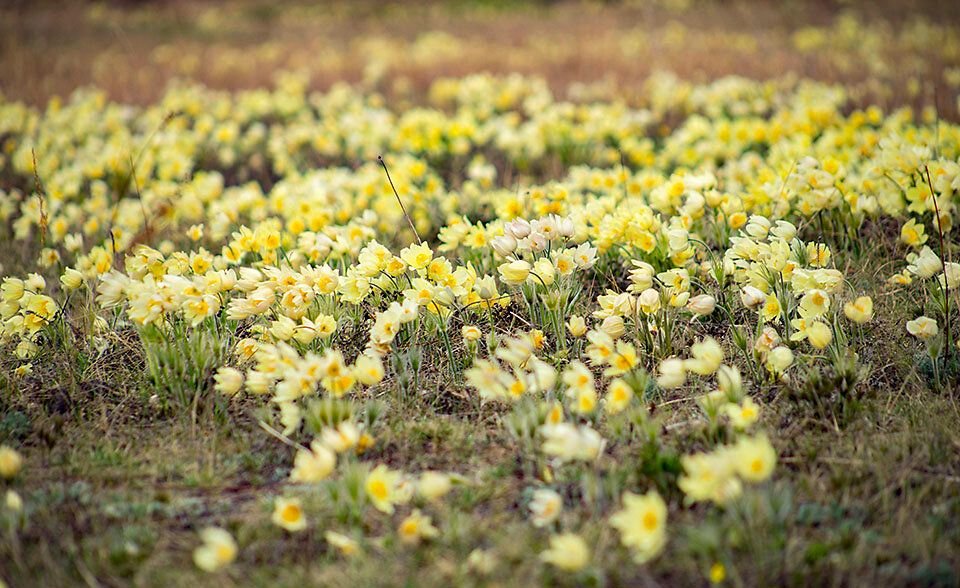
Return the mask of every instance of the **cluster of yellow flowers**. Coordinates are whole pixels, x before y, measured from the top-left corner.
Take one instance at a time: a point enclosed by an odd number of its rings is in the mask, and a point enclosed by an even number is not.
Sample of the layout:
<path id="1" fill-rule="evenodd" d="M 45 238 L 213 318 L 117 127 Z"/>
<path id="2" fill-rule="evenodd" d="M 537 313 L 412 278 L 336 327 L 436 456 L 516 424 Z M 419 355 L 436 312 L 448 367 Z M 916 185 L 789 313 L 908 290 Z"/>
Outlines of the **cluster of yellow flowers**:
<path id="1" fill-rule="evenodd" d="M 20 104 L 0 102 L 1 172 L 13 186 L 0 194 L 0 216 L 17 240 L 38 242 L 37 273 L 2 279 L 0 342 L 14 348 L 18 378 L 27 378 L 46 347 L 72 338 L 66 316 L 83 316 L 94 347 L 110 346 L 103 336 L 117 329 L 135 329 L 153 366 L 173 362 L 205 392 L 210 375 L 221 396 L 262 395 L 279 430 L 263 426 L 297 448 L 289 478 L 290 485 L 341 484 L 356 510 L 367 504 L 386 515 L 413 503 L 396 530 L 401 543 L 412 545 L 441 536 L 441 509 L 427 509 L 462 479 L 451 473 L 412 474 L 363 462 L 376 441 L 372 424 L 351 416 L 322 420 L 316 415 L 334 402 L 367 407 L 375 396 L 416 385 L 422 369 L 449 370 L 451 386 L 463 385 L 486 406 L 501 412 L 522 456 L 542 471 L 530 507 L 532 524 L 551 532 L 542 560 L 564 570 L 581 570 L 592 561 L 587 541 L 560 518 L 565 502 L 551 485 L 572 471 L 587 475 L 610 457 L 610 446 L 642 431 L 654 446 L 670 437 L 647 406 L 670 395 L 697 400 L 702 412 L 692 422 L 705 431 L 703 451 L 682 456 L 679 477 L 641 495 L 617 490 L 622 506 L 607 519 L 634 561 L 643 564 L 662 552 L 667 542 L 668 488 L 678 488 L 689 502 L 711 501 L 721 507 L 772 476 L 778 454 L 759 426 L 763 409 L 749 387 L 788 385 L 820 359 L 838 363 L 851 356 L 875 309 L 871 296 L 851 293 L 836 258 L 846 255 L 862 226 L 895 218 L 906 253 L 890 285 L 931 284 L 924 312 L 947 315 L 960 282 L 960 267 L 931 250 L 931 234 L 950 239 L 960 185 L 960 125 L 917 123 L 909 111 L 847 110 L 844 90 L 806 82 L 762 83 L 731 77 L 695 89 L 655 76 L 641 105 L 556 101 L 542 79 L 473 76 L 437 81 L 430 94 L 437 107 L 390 111 L 379 96 L 343 85 L 316 95 L 291 78 L 274 89 L 225 94 L 194 86 L 174 88 L 157 104 L 142 111 L 111 103 L 97 92 L 79 92 L 65 105 L 54 100 L 43 114 Z M 240 548 L 226 529 L 207 528 L 193 557 L 198 567 L 212 571 L 233 562 Z M 272 522 L 291 533 L 307 528 L 312 503 L 292 494 L 275 500 Z M 905 325 L 909 332 L 931 342 L 939 333 L 937 319 L 921 315 Z M 347 556 L 361 549 L 356 534 L 327 531 L 326 542 Z M 477 550 L 470 566 L 489 569 L 492 555 Z M 668 134 L 658 128 L 683 115 Z"/>

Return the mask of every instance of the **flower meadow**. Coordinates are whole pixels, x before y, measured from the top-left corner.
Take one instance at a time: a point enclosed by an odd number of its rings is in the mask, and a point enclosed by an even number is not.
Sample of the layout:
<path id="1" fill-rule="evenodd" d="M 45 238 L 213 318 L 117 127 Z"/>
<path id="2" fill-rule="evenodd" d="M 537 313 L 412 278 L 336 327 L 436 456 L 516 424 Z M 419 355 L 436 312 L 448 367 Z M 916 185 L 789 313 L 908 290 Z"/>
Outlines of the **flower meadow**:
<path id="1" fill-rule="evenodd" d="M 2 422 L 0 578 L 9 582 L 229 585 L 295 583 L 381 585 L 570 585 L 901 583 L 952 585 L 960 563 L 957 387 L 960 383 L 960 273 L 955 222 L 960 195 L 960 126 L 929 108 L 863 106 L 844 85 L 786 76 L 760 81 L 734 75 L 696 84 L 667 73 L 654 73 L 632 99 L 569 99 L 538 75 L 480 73 L 434 79 L 420 102 L 399 108 L 375 88 L 346 82 L 315 91 L 303 73 L 281 73 L 272 87 L 229 92 L 194 83 L 175 84 L 150 105 L 127 105 L 90 86 L 38 107 L 0 98 L 0 214 L 5 248 L 0 296 Z M 72 564 L 50 573 L 59 556 Z"/>

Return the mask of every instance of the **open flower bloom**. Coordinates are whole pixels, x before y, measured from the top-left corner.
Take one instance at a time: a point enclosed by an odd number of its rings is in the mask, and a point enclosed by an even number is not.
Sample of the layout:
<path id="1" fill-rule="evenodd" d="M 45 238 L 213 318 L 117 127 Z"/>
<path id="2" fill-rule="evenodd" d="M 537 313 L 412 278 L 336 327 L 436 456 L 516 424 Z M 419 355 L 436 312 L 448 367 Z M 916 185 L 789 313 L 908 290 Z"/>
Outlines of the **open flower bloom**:
<path id="1" fill-rule="evenodd" d="M 365 484 L 366 492 L 374 507 L 387 514 L 392 514 L 394 510 L 394 505 L 402 501 L 402 497 L 399 491 L 399 485 L 401 481 L 401 473 L 389 470 L 385 465 L 380 464 L 368 474 Z"/>
<path id="2" fill-rule="evenodd" d="M 733 458 L 737 472 L 743 479 L 754 483 L 764 481 L 770 477 L 775 466 L 777 458 L 776 453 L 766 436 L 760 435 L 755 437 L 741 437 L 733 448 Z"/>
<path id="3" fill-rule="evenodd" d="M 433 538 L 437 536 L 439 532 L 432 524 L 431 518 L 422 514 L 419 509 L 415 509 L 410 515 L 403 520 L 398 528 L 398 534 L 402 542 L 414 545 L 419 543 L 423 540 Z"/>
<path id="4" fill-rule="evenodd" d="M 623 496 L 624 509 L 610 517 L 610 524 L 620 532 L 622 542 L 631 552 L 636 563 L 644 563 L 657 556 L 662 550 L 666 542 L 667 505 L 656 491 L 652 490 L 643 496 L 625 492 Z"/>
<path id="5" fill-rule="evenodd" d="M 605 398 L 604 406 L 607 414 L 618 414 L 628 407 L 634 396 L 632 388 L 623 380 L 619 378 L 614 378 L 609 384 Z"/>
<path id="6" fill-rule="evenodd" d="M 735 428 L 739 430 L 743 430 L 748 428 L 758 420 L 760 413 L 760 407 L 749 397 L 745 397 L 741 404 L 729 403 L 723 406 L 721 410 L 728 417 Z"/>
<path id="7" fill-rule="evenodd" d="M 291 532 L 297 532 L 306 528 L 306 520 L 300 500 L 296 498 L 287 498 L 281 497 L 276 499 L 274 511 L 272 517 L 272 522 L 285 530 Z"/>
<path id="8" fill-rule="evenodd" d="M 935 320 L 925 316 L 921 316 L 906 323 L 906 328 L 909 333 L 919 339 L 924 340 L 930 339 L 938 334 L 938 326 Z"/>
<path id="9" fill-rule="evenodd" d="M 685 494 L 687 502 L 712 501 L 721 505 L 740 495 L 742 491 L 742 484 L 737 477 L 731 451 L 724 446 L 710 453 L 699 453 L 681 457 L 681 463 L 684 469 L 684 473 L 678 480 L 678 485 Z"/>

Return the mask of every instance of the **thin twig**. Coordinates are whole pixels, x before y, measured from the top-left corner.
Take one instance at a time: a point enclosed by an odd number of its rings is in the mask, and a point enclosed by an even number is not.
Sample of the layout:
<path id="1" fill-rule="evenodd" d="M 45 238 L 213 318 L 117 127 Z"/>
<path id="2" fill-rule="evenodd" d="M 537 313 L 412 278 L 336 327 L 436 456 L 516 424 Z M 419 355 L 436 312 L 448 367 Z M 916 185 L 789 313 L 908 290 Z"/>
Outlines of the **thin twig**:
<path id="1" fill-rule="evenodd" d="M 385 172 L 390 185 L 402 210 L 403 214 L 413 231 L 416 238 L 417 238 L 418 244 L 422 244 L 423 242 L 419 235 L 417 230 L 411 218 L 407 212 L 389 173 L 387 165 L 382 155 L 378 155 L 377 160 L 383 168 Z"/>
<path id="2" fill-rule="evenodd" d="M 44 205 L 45 203 L 45 191 L 39 175 L 37 160 L 35 149 L 31 149 L 35 184 L 36 184 L 37 196 L 39 203 L 39 209 L 40 217 L 39 222 L 41 247 L 45 246 L 46 237 L 48 222 L 47 216 Z"/>
<path id="3" fill-rule="evenodd" d="M 290 447 L 306 451 L 310 451 L 306 447 L 293 441 L 289 438 L 262 420 L 258 420 L 259 426 L 268 433 Z"/>

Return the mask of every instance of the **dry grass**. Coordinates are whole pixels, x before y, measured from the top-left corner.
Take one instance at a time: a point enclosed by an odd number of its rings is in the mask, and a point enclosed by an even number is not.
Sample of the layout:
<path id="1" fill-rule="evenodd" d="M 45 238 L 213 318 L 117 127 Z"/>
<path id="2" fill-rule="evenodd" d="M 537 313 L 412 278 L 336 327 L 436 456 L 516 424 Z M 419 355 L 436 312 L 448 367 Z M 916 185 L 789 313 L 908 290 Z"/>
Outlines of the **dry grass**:
<path id="1" fill-rule="evenodd" d="M 560 92 L 577 83 L 591 86 L 586 95 L 616 96 L 629 100 L 653 71 L 672 71 L 684 79 L 701 82 L 732 74 L 763 80 L 785 74 L 843 84 L 854 89 L 855 103 L 877 104 L 887 109 L 897 105 L 936 106 L 944 117 L 954 118 L 957 107 L 943 69 L 957 66 L 958 49 L 943 41 L 944 31 L 956 26 L 956 13 L 940 2 L 868 4 L 816 2 L 691 2 L 686 10 L 669 9 L 678 2 L 606 3 L 492 3 L 486 8 L 466 8 L 460 3 L 368 2 L 278 6 L 257 0 L 230 3 L 176 1 L 157 5 L 16 3 L 0 10 L 0 85 L 7 96 L 35 104 L 93 83 L 117 101 L 145 104 L 158 98 L 172 78 L 192 79 L 227 91 L 272 85 L 279 70 L 306 72 L 312 88 L 323 89 L 338 81 L 373 83 L 399 101 L 416 100 L 434 79 L 483 71 L 542 75 Z M 820 27 L 828 44 L 806 49 L 797 44 L 796 33 L 810 26 Z M 870 25 L 849 37 L 836 19 L 846 13 Z"/>

